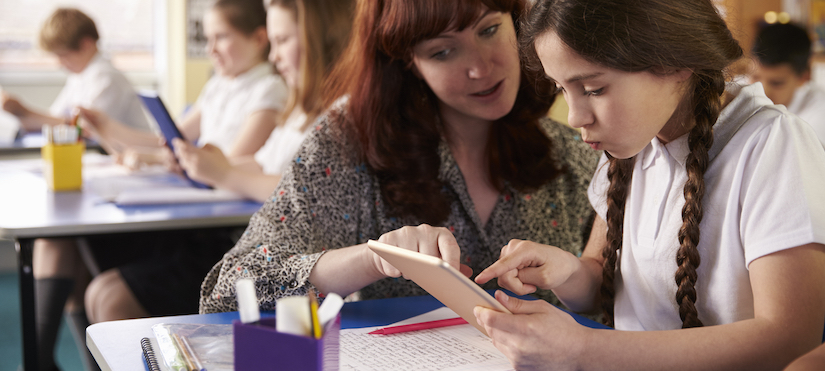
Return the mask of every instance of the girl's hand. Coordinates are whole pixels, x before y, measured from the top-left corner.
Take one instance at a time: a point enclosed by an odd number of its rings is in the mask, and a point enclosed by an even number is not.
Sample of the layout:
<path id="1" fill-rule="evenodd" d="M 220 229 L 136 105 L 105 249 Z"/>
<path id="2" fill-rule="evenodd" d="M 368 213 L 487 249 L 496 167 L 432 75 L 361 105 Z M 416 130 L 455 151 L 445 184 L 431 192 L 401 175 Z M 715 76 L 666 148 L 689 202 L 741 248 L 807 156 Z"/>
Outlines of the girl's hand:
<path id="1" fill-rule="evenodd" d="M 103 112 L 91 109 L 81 107 L 77 107 L 78 113 L 83 120 L 78 120 L 78 124 L 81 128 L 85 137 L 106 141 L 113 141 L 117 142 L 117 138 L 113 138 L 115 129 L 118 123 L 113 121 L 108 115 Z"/>
<path id="2" fill-rule="evenodd" d="M 23 117 L 27 116 L 31 112 L 15 97 L 10 95 L 5 92 L 0 92 L 0 104 L 2 105 L 2 109 L 17 117 Z"/>
<path id="3" fill-rule="evenodd" d="M 213 185 L 219 184 L 224 181 L 231 168 L 229 161 L 219 148 L 211 144 L 207 144 L 200 148 L 183 140 L 177 138 L 173 140 L 173 146 L 177 157 L 181 167 L 187 174 L 191 178 L 197 181 Z"/>
<path id="4" fill-rule="evenodd" d="M 476 283 L 483 284 L 492 279 L 498 277 L 498 284 L 519 295 L 523 295 L 535 292 L 537 288 L 546 289 L 553 289 L 566 281 L 581 265 L 578 259 L 572 254 L 553 246 L 539 244 L 534 242 L 513 239 L 502 249 L 500 259 L 479 274 L 475 279 Z"/>
<path id="5" fill-rule="evenodd" d="M 474 314 L 479 324 L 483 326 L 495 345 L 511 362 L 516 370 L 575 370 L 585 347 L 585 339 L 588 329 L 580 325 L 568 314 L 542 300 L 527 301 L 509 297 L 501 291 L 497 291 L 495 295 L 497 300 L 513 313 L 507 314 L 494 310 L 477 306 L 474 310 Z"/>
<path id="6" fill-rule="evenodd" d="M 166 144 L 165 139 L 159 137 L 158 141 L 161 147 L 160 148 L 159 163 L 164 165 L 164 166 L 168 171 L 176 173 L 182 176 L 183 174 L 183 170 L 177 159 L 175 155 L 169 148 Z"/>
<path id="7" fill-rule="evenodd" d="M 441 227 L 433 227 L 426 224 L 422 224 L 416 227 L 406 226 L 380 236 L 379 241 L 406 249 L 441 258 L 468 277 L 472 275 L 472 269 L 468 266 L 460 264 L 460 250 L 455 238 L 448 229 Z M 373 261 L 377 270 L 382 274 L 389 277 L 401 277 L 401 272 L 377 254 L 373 253 Z"/>
<path id="8" fill-rule="evenodd" d="M 153 165 L 163 163 L 165 153 L 162 148 L 150 148 L 128 147 L 120 152 L 115 154 L 115 158 L 117 163 L 130 169 L 131 170 L 138 170 L 146 165 Z"/>

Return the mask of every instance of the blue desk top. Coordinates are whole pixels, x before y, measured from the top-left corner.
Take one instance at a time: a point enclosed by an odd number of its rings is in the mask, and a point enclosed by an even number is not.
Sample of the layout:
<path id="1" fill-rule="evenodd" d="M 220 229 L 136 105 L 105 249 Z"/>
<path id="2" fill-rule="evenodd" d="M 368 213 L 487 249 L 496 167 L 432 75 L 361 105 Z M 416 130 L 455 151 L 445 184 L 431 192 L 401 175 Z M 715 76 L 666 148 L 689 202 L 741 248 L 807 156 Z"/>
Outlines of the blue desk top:
<path id="1" fill-rule="evenodd" d="M 229 324 L 239 318 L 238 311 L 212 314 L 160 317 L 99 323 L 88 327 L 86 333 L 87 345 L 103 370 L 110 369 L 114 371 L 146 371 L 139 342 L 144 337 L 154 337 L 151 328 L 154 324 L 163 323 Z M 431 296 L 417 296 L 346 303 L 342 310 L 342 328 L 357 328 L 388 325 L 442 307 L 441 303 Z M 596 328 L 609 328 L 577 314 L 571 314 L 578 322 L 586 326 Z M 262 316 L 272 316 L 274 312 L 266 312 Z"/>
<path id="2" fill-rule="evenodd" d="M 0 238 L 27 238 L 61 236 L 71 236 L 110 233 L 225 226 L 246 226 L 251 215 L 261 207 L 260 203 L 251 201 L 133 206 L 118 206 L 89 191 L 84 181 L 84 191 L 53 192 L 49 190 L 36 160 L 12 160 L 0 161 L 0 211 Z"/>

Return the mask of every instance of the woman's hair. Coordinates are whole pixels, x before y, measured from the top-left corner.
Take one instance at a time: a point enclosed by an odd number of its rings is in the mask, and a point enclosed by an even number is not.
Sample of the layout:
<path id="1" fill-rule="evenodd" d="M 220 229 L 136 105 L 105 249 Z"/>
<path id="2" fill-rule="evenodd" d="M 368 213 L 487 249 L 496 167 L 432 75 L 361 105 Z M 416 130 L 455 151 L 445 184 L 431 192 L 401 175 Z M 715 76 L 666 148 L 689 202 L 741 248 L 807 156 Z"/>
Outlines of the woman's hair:
<path id="1" fill-rule="evenodd" d="M 261 0 L 217 0 L 213 5 L 212 9 L 220 12 L 226 22 L 230 24 L 235 29 L 247 36 L 250 36 L 262 28 L 266 30 L 266 11 Z M 262 52 L 262 60 L 266 60 L 269 53 L 270 47 L 268 43 Z"/>
<path id="2" fill-rule="evenodd" d="M 702 201 L 705 189 L 704 174 L 709 164 L 708 152 L 713 140 L 712 127 L 719 115 L 725 84 L 724 69 L 744 54 L 710 0 L 539 0 L 524 22 L 520 48 L 534 67 L 540 68 L 535 48 L 536 37 L 552 31 L 571 49 L 591 63 L 626 72 L 646 71 L 660 75 L 676 69 L 690 69 L 692 73 L 684 99 L 674 114 L 686 125 L 695 124 L 688 136 L 689 153 L 686 163 L 688 178 L 684 187 L 685 206 L 682 211 L 683 224 L 678 234 L 679 248 L 676 259 L 677 266 L 675 277 L 677 287 L 676 300 L 684 328 L 702 326 L 695 306 L 697 271 L 700 261 L 697 247 L 700 235 L 699 227 L 703 214 Z M 616 159 L 609 155 L 608 179 L 607 245 L 603 251 L 604 262 L 602 287 L 600 293 L 606 321 L 612 323 L 615 291 L 614 280 L 618 250 L 622 247 L 624 211 L 634 159 Z"/>
<path id="3" fill-rule="evenodd" d="M 307 117 L 304 127 L 312 124 L 315 120 L 326 108 L 321 97 L 325 81 L 346 45 L 351 31 L 354 14 L 355 0 L 266 0 L 267 8 L 278 6 L 291 12 L 295 21 L 299 28 L 299 34 L 301 49 L 299 80 L 297 86 L 291 87 L 292 91 L 284 112 L 284 117 L 288 117 L 296 107 L 300 107 L 306 113 Z"/>
<path id="4" fill-rule="evenodd" d="M 357 143 L 359 157 L 374 171 L 379 180 L 383 198 L 393 216 L 405 217 L 409 216 L 426 223 L 437 224 L 445 220 L 450 212 L 448 199 L 442 190 L 445 185 L 439 179 L 440 157 L 438 149 L 445 133 L 438 108 L 438 99 L 426 83 L 415 76 L 411 70 L 413 47 L 420 42 L 433 38 L 446 31 L 463 30 L 480 18 L 484 7 L 511 14 L 514 20 L 524 12 L 524 0 L 371 0 L 358 2 L 354 29 L 348 46 L 332 74 L 325 101 L 328 105 L 339 97 L 348 96 L 348 104 L 343 126 L 345 133 Z M 506 181 L 521 191 L 529 191 L 539 187 L 562 172 L 551 158 L 551 143 L 539 123 L 539 119 L 545 116 L 553 100 L 551 95 L 541 96 L 537 93 L 552 91 L 551 85 L 537 86 L 522 73 L 519 90 L 514 107 L 508 114 L 494 123 L 486 146 L 491 182 L 501 191 Z"/>
<path id="5" fill-rule="evenodd" d="M 61 49 L 68 49 L 77 52 L 80 48 L 80 43 L 84 38 L 88 38 L 98 42 L 99 35 L 94 21 L 88 16 L 80 10 L 72 8 L 58 8 L 51 14 L 42 27 L 39 34 L 39 43 L 42 49 L 50 52 L 54 52 Z"/>

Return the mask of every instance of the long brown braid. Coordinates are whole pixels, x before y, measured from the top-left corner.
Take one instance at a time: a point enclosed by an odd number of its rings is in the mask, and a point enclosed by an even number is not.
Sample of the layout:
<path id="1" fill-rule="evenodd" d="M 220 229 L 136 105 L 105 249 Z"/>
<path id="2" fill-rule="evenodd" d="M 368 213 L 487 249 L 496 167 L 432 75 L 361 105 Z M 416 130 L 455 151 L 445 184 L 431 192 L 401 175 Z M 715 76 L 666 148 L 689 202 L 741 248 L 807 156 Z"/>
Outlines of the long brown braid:
<path id="1" fill-rule="evenodd" d="M 602 252 L 603 261 L 602 282 L 600 294 L 605 323 L 612 325 L 614 316 L 614 304 L 615 290 L 614 283 L 618 253 L 622 246 L 623 238 L 623 225 L 625 205 L 633 169 L 633 159 L 616 159 L 608 155 L 610 159 L 607 175 L 611 182 L 607 192 L 607 201 L 608 205 L 607 218 L 609 227 L 607 233 L 607 244 Z"/>
<path id="2" fill-rule="evenodd" d="M 542 70 L 535 48 L 535 40 L 544 33 L 553 32 L 569 47 L 586 60 L 602 66 L 628 72 L 646 71 L 663 74 L 673 70 L 688 69 L 693 72 L 682 103 L 671 118 L 687 126 L 693 125 L 688 135 L 689 154 L 686 161 L 687 180 L 684 186 L 685 204 L 682 211 L 682 226 L 677 236 L 680 246 L 676 255 L 675 283 L 677 287 L 675 299 L 684 328 L 703 326 L 698 317 L 696 285 L 700 257 L 698 248 L 705 190 L 704 174 L 709 165 L 708 151 L 713 141 L 712 127 L 719 115 L 725 84 L 724 69 L 742 56 L 742 50 L 719 15 L 710 0 L 539 0 L 523 20 L 520 46 L 527 63 L 536 71 Z M 609 161 L 607 173 L 610 185 L 607 191 L 607 244 L 602 251 L 603 263 L 602 283 L 598 298 L 605 315 L 605 322 L 612 325 L 614 320 L 615 278 L 619 252 L 622 247 L 625 204 L 630 187 L 634 158 L 618 159 L 607 154 Z"/>

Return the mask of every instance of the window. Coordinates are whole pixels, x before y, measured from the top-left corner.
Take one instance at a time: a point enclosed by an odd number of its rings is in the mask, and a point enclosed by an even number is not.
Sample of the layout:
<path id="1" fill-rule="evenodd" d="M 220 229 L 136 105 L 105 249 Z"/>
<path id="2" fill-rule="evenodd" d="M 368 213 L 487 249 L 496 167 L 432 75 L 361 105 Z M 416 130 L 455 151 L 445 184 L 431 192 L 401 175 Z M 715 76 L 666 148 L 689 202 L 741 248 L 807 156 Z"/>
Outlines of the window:
<path id="1" fill-rule="evenodd" d="M 119 70 L 126 72 L 147 72 L 155 70 L 154 44 L 153 25 L 155 13 L 154 0 L 5 0 L 0 3 L 0 73 L 53 71 L 59 68 L 56 59 L 38 47 L 39 30 L 48 16 L 58 7 L 75 7 L 87 14 L 95 21 L 100 37 L 99 48 Z"/>

